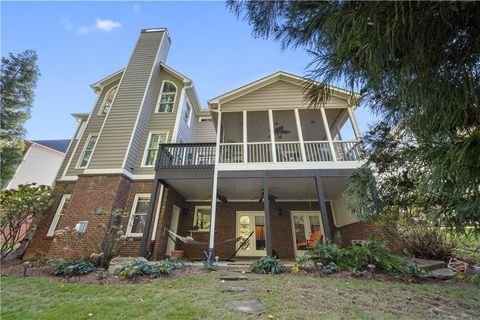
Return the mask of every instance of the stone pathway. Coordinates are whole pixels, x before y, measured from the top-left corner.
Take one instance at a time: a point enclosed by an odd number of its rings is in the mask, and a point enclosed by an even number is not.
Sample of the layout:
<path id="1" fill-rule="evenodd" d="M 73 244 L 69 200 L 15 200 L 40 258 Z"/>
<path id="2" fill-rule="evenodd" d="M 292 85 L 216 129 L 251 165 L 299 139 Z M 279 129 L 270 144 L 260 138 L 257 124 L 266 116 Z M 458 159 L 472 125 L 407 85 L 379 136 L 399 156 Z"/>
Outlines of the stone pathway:
<path id="1" fill-rule="evenodd" d="M 222 293 L 229 292 L 237 293 L 240 292 L 245 292 L 246 290 L 246 288 L 242 287 L 233 286 L 222 284 L 220 288 L 220 289 Z"/>
<path id="2" fill-rule="evenodd" d="M 426 272 L 426 277 L 431 278 L 446 280 L 454 278 L 457 274 L 457 272 L 453 270 L 446 268 L 446 264 L 444 261 L 430 260 L 415 258 L 415 262 L 418 266 L 418 267 Z"/>
<path id="3" fill-rule="evenodd" d="M 251 299 L 253 300 L 235 300 L 228 302 L 226 306 L 230 309 L 239 312 L 252 314 L 259 315 L 263 314 L 267 311 L 265 306 L 260 300 L 256 299 Z"/>
<path id="4" fill-rule="evenodd" d="M 249 279 L 245 276 L 239 275 L 229 275 L 225 276 L 221 276 L 220 279 L 221 280 L 230 281 L 234 281 L 247 280 Z"/>

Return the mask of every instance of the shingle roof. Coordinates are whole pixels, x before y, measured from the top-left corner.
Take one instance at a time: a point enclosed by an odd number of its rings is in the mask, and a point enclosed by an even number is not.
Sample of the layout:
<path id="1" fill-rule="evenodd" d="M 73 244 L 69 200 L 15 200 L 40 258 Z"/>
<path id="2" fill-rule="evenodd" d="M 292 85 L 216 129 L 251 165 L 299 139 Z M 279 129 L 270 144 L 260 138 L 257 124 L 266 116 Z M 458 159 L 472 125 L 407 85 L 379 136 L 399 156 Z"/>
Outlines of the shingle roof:
<path id="1" fill-rule="evenodd" d="M 58 151 L 64 153 L 66 152 L 69 145 L 70 141 L 69 139 L 62 139 L 60 140 L 32 140 L 31 142 L 42 145 L 44 146 Z"/>

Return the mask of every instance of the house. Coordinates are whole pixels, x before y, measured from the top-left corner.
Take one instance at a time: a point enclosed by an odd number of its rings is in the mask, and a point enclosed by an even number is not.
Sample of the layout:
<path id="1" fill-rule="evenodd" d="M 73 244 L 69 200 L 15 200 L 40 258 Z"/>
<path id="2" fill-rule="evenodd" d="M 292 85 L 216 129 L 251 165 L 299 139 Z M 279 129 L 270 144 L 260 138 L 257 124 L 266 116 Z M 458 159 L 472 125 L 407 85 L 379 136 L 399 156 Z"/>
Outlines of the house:
<path id="1" fill-rule="evenodd" d="M 26 141 L 27 150 L 24 155 L 22 161 L 19 165 L 14 175 L 5 189 L 13 189 L 22 184 L 35 183 L 42 185 L 52 186 L 55 181 L 58 170 L 63 160 L 70 141 L 71 140 L 38 140 Z"/>
<path id="2" fill-rule="evenodd" d="M 206 251 L 209 257 L 252 257 L 275 253 L 282 258 L 292 258 L 314 242 L 330 240 L 339 231 L 344 242 L 368 236 L 374 229 L 369 225 L 355 220 L 346 207 L 344 194 L 350 174 L 362 164 L 358 130 L 349 93 L 333 87 L 331 99 L 321 109 L 308 109 L 303 100 L 302 92 L 305 79 L 285 72 L 278 72 L 236 89 L 208 101 L 208 108 L 202 109 L 192 80 L 165 64 L 171 40 L 167 29 L 143 29 L 126 67 L 91 85 L 98 97 L 90 113 L 74 115 L 80 122 L 57 177 L 54 208 L 47 219 L 40 222 L 27 256 L 43 253 L 49 256 L 63 256 L 62 245 L 53 240 L 54 231 L 68 226 L 84 233 L 84 240 L 76 244 L 79 249 L 93 243 L 100 244 L 105 234 L 99 225 L 109 223 L 111 209 L 120 208 L 130 213 L 125 231 L 128 240 L 121 250 L 122 255 L 133 256 L 142 255 L 157 259 L 168 256 L 176 245 L 190 258 L 203 258 Z M 197 244 L 174 244 L 166 228 L 181 236 L 191 236 Z"/>

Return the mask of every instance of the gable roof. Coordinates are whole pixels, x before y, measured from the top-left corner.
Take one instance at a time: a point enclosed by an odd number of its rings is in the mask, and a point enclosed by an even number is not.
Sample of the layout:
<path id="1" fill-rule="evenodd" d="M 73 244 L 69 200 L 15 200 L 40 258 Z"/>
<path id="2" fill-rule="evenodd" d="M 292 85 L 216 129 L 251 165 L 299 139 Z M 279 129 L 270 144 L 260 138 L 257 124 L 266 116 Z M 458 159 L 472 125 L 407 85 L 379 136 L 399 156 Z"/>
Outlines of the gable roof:
<path id="1" fill-rule="evenodd" d="M 208 103 L 209 106 L 227 102 L 235 99 L 252 92 L 277 81 L 284 81 L 300 86 L 304 86 L 309 80 L 306 78 L 302 77 L 286 72 L 282 71 L 278 71 L 270 75 L 245 85 L 209 100 Z M 349 99 L 352 94 L 346 90 L 333 86 L 329 86 L 332 91 L 332 96 L 336 96 L 340 98 Z M 361 96 L 357 93 L 353 93 L 357 99 Z"/>
<path id="2" fill-rule="evenodd" d="M 55 150 L 59 152 L 66 153 L 67 150 L 69 145 L 70 141 L 69 139 L 62 139 L 58 140 L 31 140 L 30 142 L 35 143 L 33 144 L 41 145 L 48 148 Z"/>

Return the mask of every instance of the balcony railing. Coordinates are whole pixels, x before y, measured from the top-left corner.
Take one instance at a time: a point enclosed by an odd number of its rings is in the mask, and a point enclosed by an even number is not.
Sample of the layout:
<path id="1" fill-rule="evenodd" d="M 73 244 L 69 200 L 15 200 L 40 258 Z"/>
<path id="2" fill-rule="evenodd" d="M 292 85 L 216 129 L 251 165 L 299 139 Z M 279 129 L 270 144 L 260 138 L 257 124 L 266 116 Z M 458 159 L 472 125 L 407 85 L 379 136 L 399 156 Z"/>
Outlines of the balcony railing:
<path id="1" fill-rule="evenodd" d="M 182 144 L 161 144 L 160 147 L 159 157 L 157 161 L 157 168 L 170 169 L 175 169 L 180 168 L 184 169 L 193 168 L 204 168 L 213 167 L 215 160 L 215 143 L 184 143 Z"/>
<path id="2" fill-rule="evenodd" d="M 272 151 L 272 142 L 226 143 L 221 143 L 219 147 L 219 163 L 227 164 L 242 163 L 273 163 L 275 158 L 277 163 L 296 162 L 325 162 L 334 161 L 332 154 L 332 149 L 328 141 L 307 141 L 303 143 L 303 150 L 300 142 L 278 142 L 274 143 L 275 155 Z M 206 168 L 213 167 L 215 160 L 215 143 L 185 143 L 183 144 L 162 144 L 160 147 L 159 157 L 157 161 L 157 168 L 166 169 Z M 362 156 L 361 146 L 358 141 L 332 141 L 335 156 L 337 161 L 360 161 Z M 247 152 L 246 157 L 244 153 L 245 148 Z"/>

